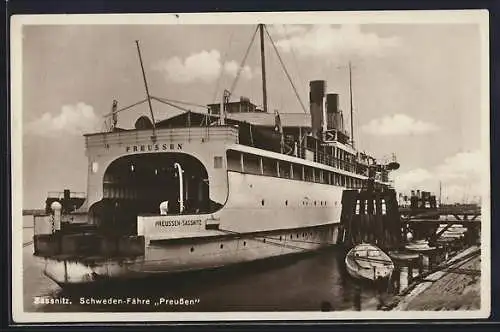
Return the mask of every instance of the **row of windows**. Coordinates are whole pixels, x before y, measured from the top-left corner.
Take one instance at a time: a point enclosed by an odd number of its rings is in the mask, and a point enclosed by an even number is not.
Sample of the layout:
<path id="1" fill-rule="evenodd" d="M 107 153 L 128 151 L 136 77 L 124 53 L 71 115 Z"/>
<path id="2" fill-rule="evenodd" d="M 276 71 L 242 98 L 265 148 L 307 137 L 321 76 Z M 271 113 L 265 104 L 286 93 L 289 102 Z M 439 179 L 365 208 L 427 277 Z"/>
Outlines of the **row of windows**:
<path id="1" fill-rule="evenodd" d="M 317 140 L 311 139 L 306 139 L 306 145 L 305 143 L 306 148 L 310 150 L 315 152 L 316 154 L 327 155 L 331 156 L 337 159 L 344 161 L 354 162 L 355 158 L 355 155 L 339 148 L 334 146 L 321 146 Z"/>
<path id="2" fill-rule="evenodd" d="M 305 206 L 310 206 L 308 205 L 315 206 L 328 206 L 327 201 L 310 201 L 304 200 L 306 201 L 302 201 L 302 205 Z M 263 198 L 261 201 L 261 205 L 264 206 L 266 202 Z M 285 200 L 285 206 L 287 206 L 289 205 L 289 201 L 287 200 Z M 335 206 L 336 205 L 339 203 L 335 202 Z"/>
<path id="3" fill-rule="evenodd" d="M 350 188 L 362 188 L 362 180 L 357 178 L 300 164 L 254 155 L 232 150 L 227 150 L 227 164 L 228 170 L 252 174 L 278 177 L 296 180 L 342 186 Z"/>

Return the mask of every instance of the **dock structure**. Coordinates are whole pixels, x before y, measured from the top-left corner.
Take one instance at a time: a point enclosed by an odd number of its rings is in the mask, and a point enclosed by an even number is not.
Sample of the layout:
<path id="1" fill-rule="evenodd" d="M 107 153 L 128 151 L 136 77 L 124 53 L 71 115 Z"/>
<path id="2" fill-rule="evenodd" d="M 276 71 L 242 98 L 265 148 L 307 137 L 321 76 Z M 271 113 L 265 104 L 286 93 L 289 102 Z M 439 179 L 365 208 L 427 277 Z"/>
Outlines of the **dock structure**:
<path id="1" fill-rule="evenodd" d="M 382 249 L 395 249 L 399 247 L 403 241 L 401 227 L 401 220 L 397 204 L 395 190 L 388 189 L 383 191 L 361 190 L 344 190 L 342 200 L 341 224 L 339 234 L 338 243 L 347 247 L 352 247 L 362 243 L 371 243 L 376 245 Z"/>
<path id="2" fill-rule="evenodd" d="M 410 286 L 422 280 L 432 271 L 440 270 L 447 271 L 451 269 L 443 264 L 460 252 L 472 246 L 480 245 L 481 211 L 479 207 L 468 205 L 461 205 L 434 207 L 430 209 L 411 209 L 398 207 L 395 190 L 387 189 L 382 191 L 368 190 L 344 190 L 342 201 L 341 223 L 339 234 L 338 243 L 347 248 L 351 248 L 362 243 L 372 243 L 388 253 L 395 264 L 395 268 L 391 283 L 398 294 L 404 294 Z M 453 269 L 453 273 L 459 273 L 458 269 Z"/>
<path id="3" fill-rule="evenodd" d="M 422 213 L 414 214 L 402 213 L 402 222 L 406 230 L 412 233 L 414 238 L 427 240 L 433 244 L 443 239 L 447 233 L 450 233 L 452 229 L 458 227 L 462 228 L 465 242 L 470 245 L 479 243 L 480 239 L 481 213 L 480 207 L 466 205 L 466 206 L 457 205 L 455 206 L 448 206 L 440 207 L 428 213 Z"/>

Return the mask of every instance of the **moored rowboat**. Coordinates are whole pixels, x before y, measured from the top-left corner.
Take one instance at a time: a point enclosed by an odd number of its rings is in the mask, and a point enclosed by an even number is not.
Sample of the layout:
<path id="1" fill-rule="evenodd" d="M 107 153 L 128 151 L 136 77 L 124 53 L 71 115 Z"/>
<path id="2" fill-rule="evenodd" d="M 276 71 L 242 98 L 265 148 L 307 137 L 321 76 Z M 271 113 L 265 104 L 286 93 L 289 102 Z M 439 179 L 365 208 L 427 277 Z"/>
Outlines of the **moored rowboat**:
<path id="1" fill-rule="evenodd" d="M 346 256 L 345 260 L 347 272 L 353 277 L 360 279 L 366 279 L 374 281 L 376 280 L 390 277 L 394 269 L 394 264 L 389 256 L 380 249 L 374 245 L 368 244 L 360 244 L 351 249 Z"/>

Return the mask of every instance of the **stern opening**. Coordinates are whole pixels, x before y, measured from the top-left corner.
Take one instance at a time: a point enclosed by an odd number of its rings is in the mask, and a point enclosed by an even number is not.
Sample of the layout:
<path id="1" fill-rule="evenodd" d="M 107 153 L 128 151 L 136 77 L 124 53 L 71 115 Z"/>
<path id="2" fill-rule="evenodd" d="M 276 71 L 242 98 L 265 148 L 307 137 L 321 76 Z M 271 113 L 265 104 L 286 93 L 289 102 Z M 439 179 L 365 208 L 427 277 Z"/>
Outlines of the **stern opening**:
<path id="1" fill-rule="evenodd" d="M 192 156 L 182 153 L 154 153 L 152 154 L 139 154 L 122 157 L 112 162 L 105 172 L 103 182 L 103 199 L 92 206 L 89 212 L 94 222 L 102 230 L 112 230 L 135 235 L 137 216 L 141 215 L 180 214 L 200 214 L 213 212 L 222 206 L 209 198 L 209 186 L 207 170 L 199 160 Z M 182 180 L 178 174 L 182 169 Z"/>

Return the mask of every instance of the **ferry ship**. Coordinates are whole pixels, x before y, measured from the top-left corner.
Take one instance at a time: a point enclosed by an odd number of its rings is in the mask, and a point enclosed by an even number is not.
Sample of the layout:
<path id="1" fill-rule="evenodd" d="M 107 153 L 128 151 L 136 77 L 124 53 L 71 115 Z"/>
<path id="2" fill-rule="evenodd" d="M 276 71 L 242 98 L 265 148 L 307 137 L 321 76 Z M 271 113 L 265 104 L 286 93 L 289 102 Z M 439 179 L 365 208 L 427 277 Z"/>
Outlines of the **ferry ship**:
<path id="1" fill-rule="evenodd" d="M 311 251 L 336 244 L 339 231 L 343 189 L 363 188 L 370 177 L 377 189 L 389 187 L 389 172 L 399 166 L 396 162 L 380 163 L 374 158 L 356 150 L 352 138 L 344 127 L 343 113 L 339 106 L 339 94 L 327 93 L 326 81 L 310 81 L 309 112 L 299 113 L 269 112 L 267 108 L 264 42 L 265 25 L 258 25 L 255 32 L 260 31 L 263 91 L 263 110 L 246 98 L 231 102 L 231 93 L 225 90 L 220 104 L 208 104 L 205 113 L 186 110 L 182 114 L 155 122 L 150 100 L 173 102 L 150 96 L 144 71 L 144 81 L 151 114 L 139 117 L 132 129 L 120 128 L 117 124 L 119 109 L 114 101 L 111 124 L 107 131 L 84 135 L 88 167 L 87 196 L 78 206 L 68 207 L 64 198 L 71 199 L 67 191 L 62 199 L 47 200 L 47 214 L 35 216 L 34 255 L 45 261 L 45 274 L 62 287 L 122 278 L 136 278 L 161 273 L 173 273 L 219 267 L 285 255 Z M 352 94 L 351 90 L 351 129 L 352 125 Z"/>

